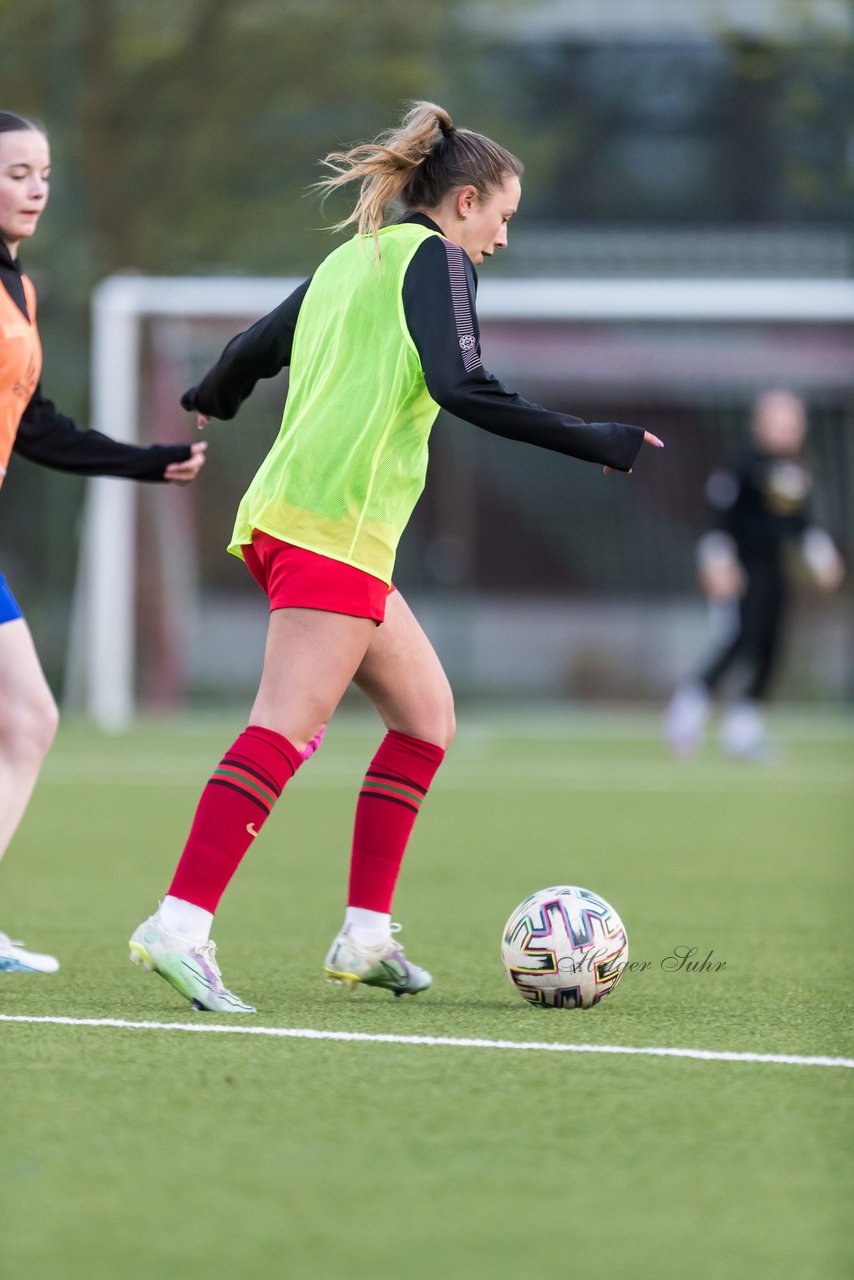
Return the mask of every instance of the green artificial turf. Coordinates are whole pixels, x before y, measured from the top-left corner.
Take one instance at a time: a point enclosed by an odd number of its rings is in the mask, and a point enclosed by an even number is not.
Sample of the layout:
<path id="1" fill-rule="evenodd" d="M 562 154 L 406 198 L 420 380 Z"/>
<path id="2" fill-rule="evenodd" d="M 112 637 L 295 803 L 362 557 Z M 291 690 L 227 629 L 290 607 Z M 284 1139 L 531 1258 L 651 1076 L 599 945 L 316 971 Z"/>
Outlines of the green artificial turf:
<path id="1" fill-rule="evenodd" d="M 3 1090 L 0 1181 L 0 1274 L 6 1280 L 259 1280 L 274 1277 L 423 1280 L 551 1274 L 585 1278 L 612 1271 L 634 1279 L 848 1280 L 854 1262 L 848 1240 L 852 1071 L 843 1067 L 281 1038 L 0 1021 Z M 370 991 L 351 999 L 321 980 L 322 957 L 341 916 L 354 795 L 378 735 L 369 720 L 345 717 L 289 790 L 226 895 L 215 933 L 226 983 L 259 1009 L 239 1025 L 495 1040 L 692 1048 L 724 1052 L 852 1056 L 850 922 L 854 724 L 844 719 L 780 717 L 780 760 L 762 767 L 723 761 L 711 745 L 696 762 L 669 761 L 652 718 L 531 711 L 519 715 L 470 713 L 417 825 L 395 906 L 409 953 L 434 973 L 434 989 L 415 1001 Z M 64 727 L 0 878 L 0 927 L 63 959 L 57 976 L 0 975 L 0 1011 L 11 1015 L 221 1024 L 224 1016 L 195 1014 L 165 983 L 128 965 L 125 939 L 163 892 L 206 776 L 241 725 L 237 719 L 140 725 L 130 736 L 109 740 L 78 724 Z M 609 898 L 626 922 L 635 968 L 594 1011 L 537 1011 L 510 990 L 497 955 L 503 921 L 531 890 L 560 882 L 581 884 Z M 724 968 L 669 971 L 663 961 L 684 946 Z"/>

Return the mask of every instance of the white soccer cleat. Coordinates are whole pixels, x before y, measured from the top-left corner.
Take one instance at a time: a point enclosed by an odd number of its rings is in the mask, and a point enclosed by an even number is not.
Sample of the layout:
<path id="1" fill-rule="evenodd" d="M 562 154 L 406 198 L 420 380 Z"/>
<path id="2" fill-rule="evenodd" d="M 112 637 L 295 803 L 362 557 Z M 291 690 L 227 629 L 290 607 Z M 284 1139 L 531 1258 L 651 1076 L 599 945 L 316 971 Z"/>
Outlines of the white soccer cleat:
<path id="1" fill-rule="evenodd" d="M 349 928 L 345 927 L 334 940 L 327 954 L 324 965 L 326 975 L 329 980 L 353 989 L 359 983 L 388 990 L 396 996 L 419 993 L 429 988 L 432 982 L 430 973 L 407 960 L 402 946 L 392 937 L 377 946 L 369 947 L 357 943 L 351 935 Z M 391 930 L 394 935 L 400 930 L 401 925 L 391 924 Z"/>
<path id="2" fill-rule="evenodd" d="M 680 686 L 672 697 L 665 714 L 665 735 L 674 755 L 684 758 L 696 755 L 701 745 L 710 710 L 711 702 L 708 692 L 702 684 L 694 683 Z"/>
<path id="3" fill-rule="evenodd" d="M 166 980 L 198 1010 L 225 1013 L 254 1013 L 255 1009 L 225 988 L 216 959 L 216 948 L 213 942 L 200 942 L 169 932 L 162 927 L 156 914 L 138 926 L 129 941 L 130 960 L 148 972 L 155 972 Z"/>
<path id="4" fill-rule="evenodd" d="M 749 700 L 744 700 L 735 704 L 727 713 L 722 723 L 720 733 L 722 746 L 727 755 L 734 758 L 751 760 L 763 763 L 769 762 L 772 755 L 770 744 L 767 737 L 764 720 L 756 703 Z"/>
<path id="5" fill-rule="evenodd" d="M 4 933 L 0 933 L 0 972 L 26 972 L 55 973 L 60 967 L 59 961 L 51 955 L 37 953 L 27 950 L 21 941 L 12 939 Z"/>

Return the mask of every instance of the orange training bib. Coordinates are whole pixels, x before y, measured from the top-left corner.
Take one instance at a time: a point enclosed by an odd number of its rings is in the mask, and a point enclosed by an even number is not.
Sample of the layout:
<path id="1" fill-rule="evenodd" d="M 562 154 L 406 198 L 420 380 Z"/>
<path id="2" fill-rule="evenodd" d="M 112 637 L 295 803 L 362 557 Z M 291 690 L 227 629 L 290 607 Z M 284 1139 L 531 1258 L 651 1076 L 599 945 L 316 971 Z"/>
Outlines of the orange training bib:
<path id="1" fill-rule="evenodd" d="M 34 288 L 28 277 L 23 276 L 22 280 L 30 321 L 26 319 L 4 287 L 0 286 L 0 486 L 2 484 L 21 418 L 38 384 L 42 366 L 42 351 L 36 323 L 36 297 Z"/>

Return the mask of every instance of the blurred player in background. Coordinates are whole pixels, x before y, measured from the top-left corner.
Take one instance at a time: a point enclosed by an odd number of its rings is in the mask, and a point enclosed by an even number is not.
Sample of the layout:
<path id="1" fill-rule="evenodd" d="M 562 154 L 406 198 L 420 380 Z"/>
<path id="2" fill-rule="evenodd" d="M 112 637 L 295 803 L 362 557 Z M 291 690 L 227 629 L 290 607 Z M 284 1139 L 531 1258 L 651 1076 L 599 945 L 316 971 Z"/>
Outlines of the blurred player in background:
<path id="1" fill-rule="evenodd" d="M 638 426 L 587 423 L 525 401 L 484 370 L 475 308 L 476 266 L 507 245 L 507 226 L 519 203 L 521 165 L 514 156 L 483 135 L 455 128 L 446 110 L 420 102 L 396 129 L 374 142 L 326 158 L 333 176 L 320 186 L 328 190 L 356 181 L 361 194 L 349 222 L 359 233 L 328 256 L 314 275 L 268 316 L 230 343 L 213 369 L 182 400 L 206 424 L 209 416 L 231 419 L 258 379 L 291 367 L 282 431 L 241 503 L 230 550 L 242 557 L 269 599 L 270 619 L 262 680 L 247 728 L 226 753 L 202 794 L 189 837 L 167 896 L 156 914 L 137 928 L 130 941 L 131 959 L 161 975 L 198 1008 L 237 1013 L 253 1010 L 223 986 L 209 933 L 218 902 L 244 854 L 353 679 L 375 705 L 388 730 L 364 780 L 357 807 L 345 920 L 324 961 L 330 979 L 413 994 L 430 986 L 431 976 L 406 958 L 391 925 L 391 899 L 410 831 L 455 730 L 452 694 L 436 653 L 391 579 L 397 544 L 425 482 L 428 435 L 440 407 L 495 434 L 629 472 L 642 443 L 661 444 Z M 383 226 L 394 201 L 403 207 L 402 220 Z"/>
<path id="2" fill-rule="evenodd" d="M 97 432 L 80 430 L 42 395 L 40 384 L 42 354 L 36 322 L 36 294 L 18 259 L 18 244 L 34 234 L 49 193 L 50 157 L 47 137 L 40 128 L 14 113 L 0 112 L 0 486 L 13 452 L 43 465 L 80 475 L 107 475 L 184 484 L 193 479 L 204 462 L 204 444 L 140 447 L 119 443 Z M 58 713 L 21 610 L 0 574 L 0 859 L 4 854 L 24 812 L 57 727 Z M 53 956 L 35 953 L 0 932 L 0 972 L 54 971 L 60 966 Z"/>
<path id="3" fill-rule="evenodd" d="M 729 464 L 712 473 L 706 487 L 713 518 L 711 527 L 698 544 L 700 582 L 710 601 L 728 608 L 732 619 L 725 640 L 696 677 L 677 690 L 666 712 L 666 734 L 675 754 L 689 757 L 699 749 L 713 702 L 732 669 L 744 667 L 747 681 L 724 715 L 720 733 L 725 751 L 736 758 L 765 759 L 769 752 L 763 711 L 780 658 L 788 608 L 787 553 L 791 544 L 798 546 L 815 582 L 826 591 L 837 588 L 845 577 L 843 561 L 827 532 L 809 523 L 808 504 L 813 479 L 802 455 L 808 420 L 802 400 L 785 390 L 771 390 L 760 395 L 754 404 L 751 423 L 752 445 Z"/>

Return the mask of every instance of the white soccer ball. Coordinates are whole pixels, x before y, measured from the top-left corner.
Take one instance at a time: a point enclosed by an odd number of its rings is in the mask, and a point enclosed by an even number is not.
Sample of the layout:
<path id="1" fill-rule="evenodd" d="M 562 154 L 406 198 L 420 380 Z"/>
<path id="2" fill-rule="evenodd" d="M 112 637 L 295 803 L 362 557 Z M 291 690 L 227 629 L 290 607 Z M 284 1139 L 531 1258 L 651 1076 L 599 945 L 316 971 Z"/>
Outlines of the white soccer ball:
<path id="1" fill-rule="evenodd" d="M 614 908 L 597 894 L 576 886 L 558 886 L 541 890 L 526 898 L 511 915 L 504 929 L 501 948 L 502 959 L 509 981 L 524 999 L 535 1005 L 559 1008 L 590 1008 L 614 989 L 628 962 L 628 939 L 623 923 Z"/>

